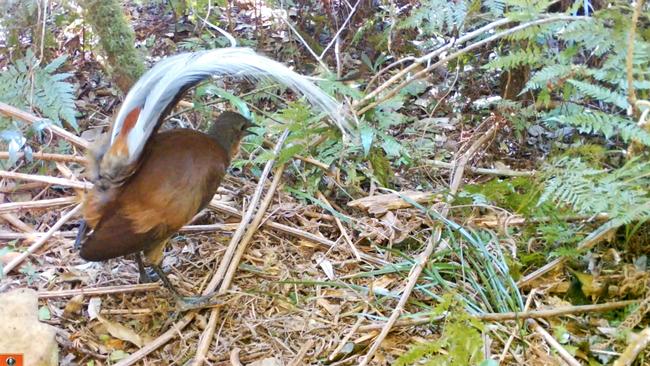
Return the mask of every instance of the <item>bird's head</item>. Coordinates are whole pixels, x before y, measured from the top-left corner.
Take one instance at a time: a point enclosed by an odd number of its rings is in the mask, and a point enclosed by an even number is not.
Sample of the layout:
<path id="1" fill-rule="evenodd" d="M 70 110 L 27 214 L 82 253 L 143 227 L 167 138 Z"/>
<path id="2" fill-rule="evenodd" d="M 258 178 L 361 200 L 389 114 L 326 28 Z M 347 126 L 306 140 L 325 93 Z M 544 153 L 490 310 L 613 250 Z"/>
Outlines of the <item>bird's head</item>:
<path id="1" fill-rule="evenodd" d="M 249 129 L 257 126 L 249 120 L 237 113 L 229 111 L 225 111 L 213 123 L 208 132 L 208 133 L 224 150 L 228 152 L 231 159 L 237 154 L 242 138 L 252 133 Z"/>

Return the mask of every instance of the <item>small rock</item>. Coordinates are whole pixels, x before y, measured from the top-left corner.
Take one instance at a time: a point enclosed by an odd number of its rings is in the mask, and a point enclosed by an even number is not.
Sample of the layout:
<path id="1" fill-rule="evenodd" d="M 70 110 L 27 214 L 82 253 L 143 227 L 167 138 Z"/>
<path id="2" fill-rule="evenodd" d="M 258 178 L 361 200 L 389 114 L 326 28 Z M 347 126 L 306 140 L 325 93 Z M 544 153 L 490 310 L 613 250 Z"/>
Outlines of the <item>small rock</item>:
<path id="1" fill-rule="evenodd" d="M 25 366 L 45 366 L 58 365 L 58 346 L 55 339 L 56 331 L 54 327 L 38 321 L 38 298 L 35 291 L 27 288 L 20 288 L 0 295 L 0 325 L 0 353 L 23 353 Z"/>

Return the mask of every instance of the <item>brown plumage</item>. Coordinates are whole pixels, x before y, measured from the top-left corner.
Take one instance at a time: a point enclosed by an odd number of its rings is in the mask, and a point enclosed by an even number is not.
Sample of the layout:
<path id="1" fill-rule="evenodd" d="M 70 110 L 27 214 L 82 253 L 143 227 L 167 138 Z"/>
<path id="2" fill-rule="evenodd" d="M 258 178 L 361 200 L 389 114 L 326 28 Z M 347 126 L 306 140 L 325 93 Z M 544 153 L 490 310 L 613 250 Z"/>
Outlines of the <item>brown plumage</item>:
<path id="1" fill-rule="evenodd" d="M 121 186 L 108 192 L 99 185 L 84 195 L 83 210 L 87 225 L 93 230 L 80 239 L 80 256 L 90 261 L 101 261 L 122 256 L 144 252 L 148 264 L 156 270 L 162 259 L 162 254 L 167 240 L 208 204 L 219 186 L 233 156 L 237 153 L 241 139 L 247 134 L 247 130 L 252 124 L 242 116 L 233 112 L 224 112 L 213 124 L 207 134 L 187 129 L 177 129 L 154 134 L 147 143 L 140 161 L 135 171 Z"/>

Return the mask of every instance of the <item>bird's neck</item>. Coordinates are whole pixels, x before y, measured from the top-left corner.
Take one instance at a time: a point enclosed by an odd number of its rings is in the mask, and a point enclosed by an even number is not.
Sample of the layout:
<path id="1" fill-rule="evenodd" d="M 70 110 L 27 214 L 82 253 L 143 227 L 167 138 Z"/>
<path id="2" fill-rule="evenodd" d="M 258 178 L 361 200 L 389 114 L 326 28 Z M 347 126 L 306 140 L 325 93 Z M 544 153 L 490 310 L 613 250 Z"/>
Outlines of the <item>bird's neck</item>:
<path id="1" fill-rule="evenodd" d="M 228 155 L 230 160 L 238 151 L 240 142 L 238 138 L 231 133 L 228 128 L 225 130 L 220 128 L 214 124 L 212 124 L 206 133 L 209 137 L 219 145 Z"/>

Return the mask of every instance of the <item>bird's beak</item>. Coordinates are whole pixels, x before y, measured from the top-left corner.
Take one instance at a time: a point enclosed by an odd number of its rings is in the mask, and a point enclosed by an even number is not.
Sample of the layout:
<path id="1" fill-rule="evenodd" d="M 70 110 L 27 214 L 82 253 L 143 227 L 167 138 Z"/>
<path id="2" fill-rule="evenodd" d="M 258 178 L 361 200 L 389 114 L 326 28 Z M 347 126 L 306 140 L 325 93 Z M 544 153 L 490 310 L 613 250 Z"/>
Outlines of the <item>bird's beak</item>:
<path id="1" fill-rule="evenodd" d="M 245 135 L 249 135 L 252 134 L 256 135 L 258 134 L 254 131 L 250 129 L 258 127 L 260 127 L 249 120 L 248 120 L 246 124 L 244 126 Z"/>

